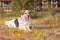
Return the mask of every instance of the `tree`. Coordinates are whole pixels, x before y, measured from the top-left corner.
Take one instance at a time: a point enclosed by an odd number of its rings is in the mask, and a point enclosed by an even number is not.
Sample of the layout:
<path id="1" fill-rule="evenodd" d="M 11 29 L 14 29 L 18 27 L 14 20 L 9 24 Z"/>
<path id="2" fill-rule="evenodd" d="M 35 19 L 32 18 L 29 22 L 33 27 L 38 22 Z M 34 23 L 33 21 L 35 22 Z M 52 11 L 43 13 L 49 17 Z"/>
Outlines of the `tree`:
<path id="1" fill-rule="evenodd" d="M 22 9 L 33 9 L 39 5 L 41 4 L 41 0 L 12 0 L 11 4 L 13 9 L 17 11 L 21 10 Z"/>

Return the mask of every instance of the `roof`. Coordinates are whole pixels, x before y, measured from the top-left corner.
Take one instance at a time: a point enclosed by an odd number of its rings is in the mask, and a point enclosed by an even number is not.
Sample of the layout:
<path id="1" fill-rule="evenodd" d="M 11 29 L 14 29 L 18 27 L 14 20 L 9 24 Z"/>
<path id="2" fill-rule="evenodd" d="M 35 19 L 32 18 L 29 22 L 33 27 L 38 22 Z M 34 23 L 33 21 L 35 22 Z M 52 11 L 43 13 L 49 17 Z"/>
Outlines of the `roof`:
<path id="1" fill-rule="evenodd" d="M 0 0 L 1 1 L 6 1 L 10 2 L 12 0 Z"/>

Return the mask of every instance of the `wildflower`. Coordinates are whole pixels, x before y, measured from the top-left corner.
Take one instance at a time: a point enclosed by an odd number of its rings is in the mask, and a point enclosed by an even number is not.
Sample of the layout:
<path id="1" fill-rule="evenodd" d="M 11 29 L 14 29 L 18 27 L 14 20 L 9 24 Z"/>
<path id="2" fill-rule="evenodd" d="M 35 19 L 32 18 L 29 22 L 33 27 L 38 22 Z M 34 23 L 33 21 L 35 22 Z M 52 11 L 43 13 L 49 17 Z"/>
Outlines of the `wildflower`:
<path id="1" fill-rule="evenodd" d="M 15 33 L 16 37 L 20 37 L 21 33 L 20 35 L 20 32 L 17 32 Z"/>
<path id="2" fill-rule="evenodd" d="M 6 20 L 0 20 L 0 25 L 4 25 Z"/>

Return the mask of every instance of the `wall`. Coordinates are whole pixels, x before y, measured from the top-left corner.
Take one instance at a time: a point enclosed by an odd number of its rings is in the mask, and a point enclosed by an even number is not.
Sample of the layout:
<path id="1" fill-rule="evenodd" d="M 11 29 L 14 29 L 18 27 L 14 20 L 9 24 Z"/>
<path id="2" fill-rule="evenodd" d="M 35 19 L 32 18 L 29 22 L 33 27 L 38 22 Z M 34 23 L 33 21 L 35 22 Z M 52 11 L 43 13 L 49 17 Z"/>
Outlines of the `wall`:
<path id="1" fill-rule="evenodd" d="M 1 1 L 0 3 L 0 8 L 1 6 Z"/>

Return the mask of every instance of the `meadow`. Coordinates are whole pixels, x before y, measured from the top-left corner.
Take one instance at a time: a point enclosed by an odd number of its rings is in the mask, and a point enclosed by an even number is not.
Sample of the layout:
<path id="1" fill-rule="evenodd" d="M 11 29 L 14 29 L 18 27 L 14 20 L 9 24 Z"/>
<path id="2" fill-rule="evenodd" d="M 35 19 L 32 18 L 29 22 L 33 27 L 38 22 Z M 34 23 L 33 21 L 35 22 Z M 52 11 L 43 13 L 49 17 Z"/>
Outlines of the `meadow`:
<path id="1" fill-rule="evenodd" d="M 40 13 L 42 12 L 34 12 L 36 13 L 32 13 L 31 16 L 31 30 L 33 31 L 30 32 L 22 30 L 20 30 L 17 28 L 12 28 L 14 27 L 9 28 L 5 25 L 4 24 L 5 21 L 8 20 L 14 19 L 19 17 L 21 15 L 17 14 L 13 14 L 15 13 L 11 14 L 9 13 L 8 15 L 7 13 L 2 16 L 0 16 L 0 40 L 60 40 L 60 14 L 59 13 L 53 14 L 55 13 L 44 12 Z M 37 13 L 38 13 L 38 14 L 37 15 Z"/>

